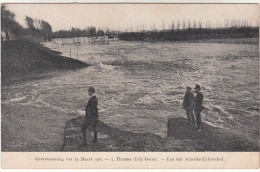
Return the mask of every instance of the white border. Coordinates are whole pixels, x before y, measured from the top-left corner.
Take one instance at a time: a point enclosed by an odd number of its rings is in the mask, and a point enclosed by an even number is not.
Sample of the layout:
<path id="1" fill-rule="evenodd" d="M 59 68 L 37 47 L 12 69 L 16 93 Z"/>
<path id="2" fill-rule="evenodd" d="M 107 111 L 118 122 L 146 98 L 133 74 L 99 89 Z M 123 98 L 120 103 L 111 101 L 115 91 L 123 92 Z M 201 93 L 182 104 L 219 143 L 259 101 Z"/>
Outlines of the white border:
<path id="1" fill-rule="evenodd" d="M 260 3 L 260 0 L 0 0 L 0 3 Z"/>
<path id="2" fill-rule="evenodd" d="M 104 3 L 256 3 L 260 4 L 260 0 L 0 0 L 0 3 L 55 3 Z M 116 169 L 112 170 L 105 170 L 111 172 L 114 171 L 123 171 L 127 172 L 132 171 L 138 171 L 142 172 L 153 171 L 155 170 L 117 170 Z M 192 170 L 193 171 L 197 172 L 200 171 L 204 172 L 208 171 L 213 172 L 227 172 L 231 170 Z M 237 170 L 235 171 L 244 172 L 260 172 L 260 169 L 251 170 L 247 169 L 249 170 Z M 190 172 L 191 170 L 156 170 L 160 172 L 171 171 Z M 0 169 L 0 171 L 6 172 L 15 171 L 26 172 L 29 170 L 8 170 Z M 66 171 L 87 171 L 85 170 L 46 170 L 49 171 L 53 171 L 57 172 Z M 90 172 L 97 172 L 104 171 L 104 170 L 87 170 Z M 47 171 L 45 170 L 36 170 L 39 171 Z M 1 156 L 0 159 L 1 161 Z"/>

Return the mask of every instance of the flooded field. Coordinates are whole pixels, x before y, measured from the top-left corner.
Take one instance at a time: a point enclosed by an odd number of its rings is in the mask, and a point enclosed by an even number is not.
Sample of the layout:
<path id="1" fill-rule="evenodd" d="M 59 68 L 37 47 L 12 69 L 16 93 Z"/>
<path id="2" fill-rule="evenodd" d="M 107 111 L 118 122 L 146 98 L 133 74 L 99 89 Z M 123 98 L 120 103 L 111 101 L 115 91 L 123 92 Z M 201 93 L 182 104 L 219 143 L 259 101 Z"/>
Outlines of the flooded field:
<path id="1" fill-rule="evenodd" d="M 112 41 L 108 44 L 91 44 L 83 41 L 78 45 L 69 43 L 63 40 L 56 40 L 45 44 L 45 47 L 62 52 L 64 56 L 81 60 L 93 66 L 75 71 L 60 72 L 52 73 L 52 77 L 43 79 L 16 84 L 10 86 L 2 87 L 2 125 L 8 126 L 6 138 L 4 138 L 7 142 L 2 144 L 2 149 L 8 151 L 14 151 L 23 149 L 29 151 L 55 151 L 62 143 L 65 121 L 77 115 L 84 115 L 84 107 L 88 100 L 87 90 L 89 86 L 95 86 L 99 103 L 100 120 L 112 126 L 123 130 L 137 132 L 150 132 L 166 138 L 166 129 L 167 119 L 171 117 L 186 117 L 185 111 L 181 107 L 186 87 L 191 85 L 192 89 L 196 84 L 200 84 L 205 98 L 204 103 L 205 109 L 202 114 L 203 122 L 216 127 L 220 127 L 241 135 L 250 140 L 257 142 L 259 131 L 259 46 L 255 44 L 225 44 L 203 43 L 181 43 L 173 42 L 155 43 Z M 35 142 L 35 146 L 26 147 L 28 141 Z"/>

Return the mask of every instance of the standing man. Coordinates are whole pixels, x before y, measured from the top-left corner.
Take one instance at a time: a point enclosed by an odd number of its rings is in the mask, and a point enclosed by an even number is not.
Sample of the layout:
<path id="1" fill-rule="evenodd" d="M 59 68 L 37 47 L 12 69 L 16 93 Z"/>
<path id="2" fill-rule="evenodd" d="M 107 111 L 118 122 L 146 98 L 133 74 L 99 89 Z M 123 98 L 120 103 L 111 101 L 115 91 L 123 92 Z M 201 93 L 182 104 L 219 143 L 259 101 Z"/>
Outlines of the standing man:
<path id="1" fill-rule="evenodd" d="M 194 111 L 196 115 L 196 119 L 197 127 L 198 131 L 201 131 L 201 111 L 205 108 L 202 105 L 204 96 L 203 95 L 200 91 L 201 89 L 200 85 L 196 85 L 195 90 L 196 94 L 197 92 L 194 102 L 195 104 Z"/>
<path id="2" fill-rule="evenodd" d="M 82 133 L 83 133 L 84 145 L 87 145 L 86 134 L 86 130 L 88 127 L 92 129 L 93 129 L 94 135 L 94 140 L 93 138 L 92 143 L 96 143 L 97 141 L 97 131 L 98 113 L 98 107 L 97 109 L 98 104 L 98 100 L 95 94 L 95 90 L 94 87 L 89 87 L 88 92 L 88 96 L 89 94 L 90 98 L 85 108 L 86 113 L 85 116 L 85 120 L 81 127 Z"/>
<path id="3" fill-rule="evenodd" d="M 188 120 L 188 125 L 193 126 L 191 125 L 195 126 L 195 121 L 193 112 L 194 104 L 194 93 L 193 95 L 191 87 L 186 87 L 186 91 L 183 102 L 183 109 L 187 110 L 186 111 L 187 116 Z"/>

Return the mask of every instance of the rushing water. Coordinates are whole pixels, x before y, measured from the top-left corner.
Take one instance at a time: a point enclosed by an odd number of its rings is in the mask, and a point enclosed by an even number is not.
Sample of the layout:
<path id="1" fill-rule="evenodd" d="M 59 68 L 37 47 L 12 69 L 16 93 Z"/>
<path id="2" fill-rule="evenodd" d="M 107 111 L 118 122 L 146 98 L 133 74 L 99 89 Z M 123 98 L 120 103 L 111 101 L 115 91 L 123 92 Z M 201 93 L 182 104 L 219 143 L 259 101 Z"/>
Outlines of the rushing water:
<path id="1" fill-rule="evenodd" d="M 150 132 L 165 137 L 167 118 L 176 116 L 187 117 L 181 106 L 186 86 L 194 87 L 196 83 L 200 84 L 205 98 L 204 103 L 205 109 L 202 114 L 202 120 L 210 125 L 227 129 L 241 134 L 249 138 L 258 138 L 259 106 L 259 45 L 239 44 L 187 43 L 174 43 L 170 42 L 156 43 L 112 41 L 108 44 L 92 44 L 82 41 L 81 45 L 70 44 L 60 40 L 53 41 L 44 45 L 62 52 L 64 56 L 71 57 L 93 65 L 80 70 L 57 73 L 53 77 L 24 83 L 2 88 L 2 105 L 10 105 L 29 106 L 38 108 L 43 107 L 56 111 L 63 115 L 84 114 L 84 107 L 88 100 L 87 91 L 89 86 L 95 86 L 99 103 L 100 119 L 110 125 L 125 130 L 136 132 Z"/>

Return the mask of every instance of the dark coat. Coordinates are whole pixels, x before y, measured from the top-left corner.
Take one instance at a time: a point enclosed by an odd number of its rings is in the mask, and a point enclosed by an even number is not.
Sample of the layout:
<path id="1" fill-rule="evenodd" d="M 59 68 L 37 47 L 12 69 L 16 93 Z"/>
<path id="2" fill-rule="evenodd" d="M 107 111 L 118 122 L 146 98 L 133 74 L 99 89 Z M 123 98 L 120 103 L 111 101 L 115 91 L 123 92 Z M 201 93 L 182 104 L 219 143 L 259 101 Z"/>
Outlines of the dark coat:
<path id="1" fill-rule="evenodd" d="M 98 104 L 98 100 L 96 96 L 92 96 L 89 100 L 85 108 L 86 114 L 86 118 L 92 118 L 97 119 L 98 117 L 98 107 L 97 109 Z"/>
<path id="2" fill-rule="evenodd" d="M 198 92 L 194 100 L 195 106 L 194 107 L 195 113 L 199 113 L 204 109 L 203 104 L 202 106 L 204 96 L 203 95 L 201 92 Z"/>
<path id="3" fill-rule="evenodd" d="M 188 110 L 192 110 L 194 106 L 194 94 L 192 93 L 185 93 L 184 100 L 183 99 L 183 104 L 182 104 L 184 109 Z"/>

